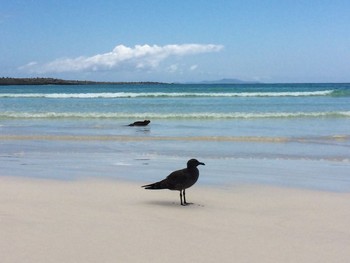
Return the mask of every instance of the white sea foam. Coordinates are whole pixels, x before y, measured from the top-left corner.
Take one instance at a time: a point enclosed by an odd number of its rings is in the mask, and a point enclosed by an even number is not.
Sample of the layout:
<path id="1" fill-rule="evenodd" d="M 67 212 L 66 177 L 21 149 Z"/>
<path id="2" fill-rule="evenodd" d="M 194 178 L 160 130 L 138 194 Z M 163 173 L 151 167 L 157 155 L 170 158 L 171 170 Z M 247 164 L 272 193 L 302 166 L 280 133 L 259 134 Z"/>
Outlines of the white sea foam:
<path id="1" fill-rule="evenodd" d="M 243 112 L 231 113 L 212 113 L 208 112 L 190 113 L 156 113 L 152 112 L 144 113 L 121 113 L 107 112 L 103 113 L 97 112 L 87 112 L 83 113 L 79 112 L 7 112 L 0 113 L 0 118 L 28 119 L 41 118 L 103 118 L 112 119 L 110 118 L 119 119 L 145 118 L 160 119 L 246 119 L 277 118 L 327 118 L 325 117 L 334 118 L 350 118 L 350 111 L 339 111 L 337 112 L 278 112 L 256 113 L 247 113 Z"/>
<path id="2" fill-rule="evenodd" d="M 0 94 L 0 98 L 37 98 L 60 99 L 66 99 L 70 98 L 83 99 L 106 98 L 145 98 L 178 97 L 294 97 L 317 96 L 326 96 L 330 95 L 335 91 L 331 90 L 325 90 L 321 91 L 308 91 L 286 92 L 219 92 L 215 93 L 203 92 L 138 92 L 120 92 L 92 93 L 20 93 L 22 94 L 10 93 Z"/>

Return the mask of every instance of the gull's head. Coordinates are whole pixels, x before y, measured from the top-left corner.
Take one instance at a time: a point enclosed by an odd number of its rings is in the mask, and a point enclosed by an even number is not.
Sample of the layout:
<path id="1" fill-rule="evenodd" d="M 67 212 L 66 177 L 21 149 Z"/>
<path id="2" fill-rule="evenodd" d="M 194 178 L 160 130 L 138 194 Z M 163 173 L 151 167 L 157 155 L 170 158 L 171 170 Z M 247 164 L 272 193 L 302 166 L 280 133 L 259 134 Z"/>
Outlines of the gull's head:
<path id="1" fill-rule="evenodd" d="M 191 159 L 187 162 L 187 166 L 188 168 L 197 167 L 199 165 L 205 165 L 204 163 L 200 162 L 196 159 Z"/>

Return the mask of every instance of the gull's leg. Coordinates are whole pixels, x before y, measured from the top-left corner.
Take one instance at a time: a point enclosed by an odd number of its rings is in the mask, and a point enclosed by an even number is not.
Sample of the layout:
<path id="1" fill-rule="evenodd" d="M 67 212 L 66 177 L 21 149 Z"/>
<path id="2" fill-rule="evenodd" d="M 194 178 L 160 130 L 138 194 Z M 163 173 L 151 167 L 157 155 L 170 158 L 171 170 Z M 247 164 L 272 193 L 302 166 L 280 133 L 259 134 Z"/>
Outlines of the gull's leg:
<path id="1" fill-rule="evenodd" d="M 184 205 L 182 199 L 182 195 L 183 197 L 182 192 L 182 190 L 180 190 L 180 199 L 181 205 Z"/>

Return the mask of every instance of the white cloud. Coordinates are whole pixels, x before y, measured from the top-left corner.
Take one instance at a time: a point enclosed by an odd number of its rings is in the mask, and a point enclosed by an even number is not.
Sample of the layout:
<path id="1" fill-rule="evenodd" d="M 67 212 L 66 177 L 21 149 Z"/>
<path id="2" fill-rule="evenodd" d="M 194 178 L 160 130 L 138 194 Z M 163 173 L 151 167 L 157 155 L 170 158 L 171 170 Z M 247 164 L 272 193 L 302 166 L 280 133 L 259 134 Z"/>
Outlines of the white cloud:
<path id="1" fill-rule="evenodd" d="M 179 66 L 177 64 L 173 64 L 168 67 L 168 70 L 170 73 L 174 73 L 178 70 Z"/>
<path id="2" fill-rule="evenodd" d="M 134 47 L 129 47 L 122 45 L 118 45 L 110 52 L 96 55 L 88 57 L 82 56 L 75 58 L 61 58 L 44 64 L 34 63 L 32 62 L 20 68 L 20 69 L 36 73 L 46 73 L 53 72 L 57 73 L 66 72 L 103 71 L 106 70 L 110 70 L 118 68 L 145 69 L 147 70 L 158 67 L 160 63 L 169 57 L 174 56 L 184 56 L 202 53 L 218 52 L 224 47 L 221 45 L 205 44 L 187 44 L 177 45 L 175 44 L 162 46 L 154 45 L 137 45 Z"/>
<path id="3" fill-rule="evenodd" d="M 198 65 L 192 65 L 190 68 L 191 71 L 193 71 L 197 69 L 198 67 Z"/>

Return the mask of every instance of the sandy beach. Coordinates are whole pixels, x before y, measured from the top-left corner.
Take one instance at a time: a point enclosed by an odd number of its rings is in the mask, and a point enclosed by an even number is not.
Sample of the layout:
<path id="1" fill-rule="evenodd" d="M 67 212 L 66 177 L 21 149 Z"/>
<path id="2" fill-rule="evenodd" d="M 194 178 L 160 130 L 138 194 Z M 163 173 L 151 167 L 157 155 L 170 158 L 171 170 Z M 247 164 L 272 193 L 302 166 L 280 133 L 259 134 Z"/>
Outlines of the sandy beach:
<path id="1" fill-rule="evenodd" d="M 166 190 L 158 191 L 147 191 L 141 188 L 139 184 L 123 182 L 116 180 L 89 180 L 63 181 L 6 177 L 0 177 L 0 246 L 1 262 L 7 263 L 20 262 L 166 262 L 335 262 L 348 262 L 350 258 L 350 231 L 348 225 L 350 221 L 350 194 L 262 186 L 204 187 L 199 184 L 188 190 L 187 199 L 194 204 L 184 207 L 180 206 L 178 193 Z"/>

